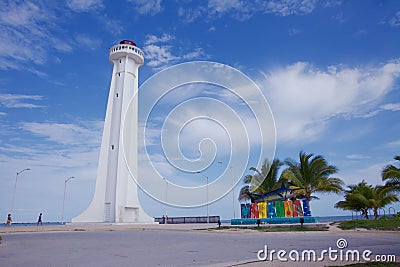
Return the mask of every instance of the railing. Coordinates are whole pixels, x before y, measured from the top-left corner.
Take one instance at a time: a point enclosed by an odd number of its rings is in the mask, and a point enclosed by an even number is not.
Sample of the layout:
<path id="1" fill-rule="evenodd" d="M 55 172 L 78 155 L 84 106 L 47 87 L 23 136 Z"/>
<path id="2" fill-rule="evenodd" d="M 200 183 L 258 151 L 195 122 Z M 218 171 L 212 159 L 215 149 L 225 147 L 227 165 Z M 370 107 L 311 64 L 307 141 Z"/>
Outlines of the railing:
<path id="1" fill-rule="evenodd" d="M 389 215 L 394 215 L 395 213 L 395 209 L 393 207 L 389 207 Z M 393 213 L 391 213 L 391 210 L 393 210 Z"/>
<path id="2" fill-rule="evenodd" d="M 124 49 L 128 49 L 131 50 L 141 56 L 144 57 L 144 53 L 138 48 L 135 46 L 130 45 L 126 44 L 118 44 L 120 45 L 116 45 L 110 48 L 110 53 L 118 52 L 119 51 Z"/>
<path id="3" fill-rule="evenodd" d="M 379 208 L 378 211 L 378 216 L 381 216 L 381 212 L 379 211 L 383 210 L 383 216 L 386 216 L 386 212 L 384 208 Z"/>
<path id="4" fill-rule="evenodd" d="M 195 216 L 191 217 L 168 217 L 168 219 L 164 218 L 155 218 L 155 222 L 159 222 L 161 224 L 165 223 L 170 224 L 176 224 L 195 223 L 207 223 L 207 216 Z M 218 223 L 219 220 L 220 222 L 220 216 L 209 216 L 209 223 Z"/>

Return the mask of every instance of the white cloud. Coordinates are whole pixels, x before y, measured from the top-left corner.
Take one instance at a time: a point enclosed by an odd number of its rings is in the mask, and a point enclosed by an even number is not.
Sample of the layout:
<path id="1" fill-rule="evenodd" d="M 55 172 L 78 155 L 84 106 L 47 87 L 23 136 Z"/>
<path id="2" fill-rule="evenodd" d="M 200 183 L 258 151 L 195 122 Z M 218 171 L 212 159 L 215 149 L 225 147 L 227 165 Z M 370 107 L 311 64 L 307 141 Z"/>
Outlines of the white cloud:
<path id="1" fill-rule="evenodd" d="M 400 111 L 400 103 L 389 103 L 381 105 L 374 110 L 371 110 L 370 112 L 363 114 L 359 115 L 360 117 L 365 118 L 369 118 L 375 116 L 380 113 L 384 111 Z"/>
<path id="2" fill-rule="evenodd" d="M 37 64 L 44 64 L 47 54 L 46 49 L 42 46 L 43 42 L 50 39 L 48 28 L 52 21 L 55 17 L 53 12 L 40 2 L 33 3 L 29 2 L 15 2 L 12 1 L 0 4 L 0 38 L 2 41 L 0 44 L 0 69 L 20 69 L 22 64 L 28 65 L 32 63 Z"/>
<path id="3" fill-rule="evenodd" d="M 315 8 L 318 1 L 316 0 L 282 0 L 260 1 L 244 1 L 236 0 L 232 1 L 228 0 L 208 0 L 208 7 L 209 15 L 212 16 L 216 14 L 218 15 L 226 13 L 230 14 L 234 17 L 240 20 L 244 20 L 250 18 L 253 14 L 258 13 L 270 13 L 283 16 L 294 15 L 301 15 L 311 13 Z"/>
<path id="4" fill-rule="evenodd" d="M 20 128 L 24 130 L 45 138 L 46 139 L 60 144 L 69 145 L 81 145 L 100 144 L 99 136 L 100 138 L 101 127 L 102 123 L 96 122 L 87 122 L 83 124 L 78 125 L 78 124 L 54 123 L 48 123 L 28 122 L 20 123 Z"/>
<path id="5" fill-rule="evenodd" d="M 368 164 L 366 168 L 362 168 L 350 171 L 344 171 L 341 175 L 342 177 L 346 177 L 345 181 L 347 185 L 359 183 L 361 180 L 365 180 L 369 183 L 373 185 L 382 184 L 381 174 L 383 167 L 388 163 L 386 162 L 379 162 L 381 163 L 372 164 Z"/>
<path id="6" fill-rule="evenodd" d="M 197 47 L 192 51 L 187 51 L 187 48 L 175 43 L 173 47 L 171 42 L 175 40 L 175 36 L 165 33 L 160 36 L 152 35 L 146 36 L 145 45 L 143 48 L 147 62 L 147 66 L 151 67 L 156 70 L 162 69 L 170 65 L 178 62 L 184 60 L 189 60 L 198 58 L 202 57 L 204 60 L 205 54 L 202 48 Z"/>
<path id="7" fill-rule="evenodd" d="M 1 105 L 8 108 L 40 108 L 44 106 L 42 106 L 25 102 L 25 101 L 29 100 L 33 100 L 37 101 L 42 100 L 43 97 L 38 95 L 30 95 L 10 94 L 0 94 L 0 105 Z"/>
<path id="8" fill-rule="evenodd" d="M 5 116 L 7 114 L 4 112 L 0 112 L 0 116 Z"/>
<path id="9" fill-rule="evenodd" d="M 50 40 L 53 45 L 54 48 L 59 51 L 64 52 L 71 52 L 73 49 L 71 45 L 72 44 L 69 44 L 67 40 L 61 40 L 57 38 L 53 37 L 51 37 Z"/>
<path id="10" fill-rule="evenodd" d="M 301 30 L 294 28 L 290 28 L 288 32 L 290 36 L 292 36 L 297 35 L 301 33 Z"/>
<path id="11" fill-rule="evenodd" d="M 147 14 L 154 15 L 160 12 L 161 10 L 161 0 L 128 0 L 128 1 L 133 3 L 137 12 L 140 14 L 145 15 Z"/>
<path id="12" fill-rule="evenodd" d="M 336 21 L 337 23 L 342 24 L 346 22 L 346 18 L 345 20 L 344 15 L 342 12 L 339 12 L 339 13 L 333 16 L 332 15 L 332 19 Z"/>
<path id="13" fill-rule="evenodd" d="M 282 16 L 295 15 L 302 15 L 310 13 L 314 10 L 318 1 L 316 0 L 276 0 L 274 1 L 269 1 L 264 4 L 264 13 L 272 13 L 277 14 Z"/>
<path id="14" fill-rule="evenodd" d="M 357 30 L 354 34 L 354 36 L 359 37 L 364 36 L 368 34 L 368 31 L 364 29 L 361 29 Z"/>
<path id="15" fill-rule="evenodd" d="M 213 17 L 214 16 L 220 16 L 226 13 L 230 13 L 234 17 L 239 20 L 245 20 L 251 17 L 251 5 L 249 5 L 249 2 L 237 0 L 209 0 L 208 3 L 208 8 L 209 16 Z"/>
<path id="16" fill-rule="evenodd" d="M 364 117 L 375 109 L 376 105 L 380 103 L 388 92 L 393 89 L 395 79 L 399 77 L 400 71 L 400 61 L 394 61 L 375 68 L 351 68 L 331 66 L 326 70 L 321 70 L 305 62 L 299 62 L 284 68 L 277 69 L 265 75 L 263 79 L 259 82 L 272 108 L 275 118 L 277 129 L 277 137 L 279 141 L 313 140 L 324 130 L 330 119 L 340 115 L 347 118 L 356 117 Z M 384 107 L 392 109 L 397 106 L 390 105 Z"/>
<path id="17" fill-rule="evenodd" d="M 400 111 L 400 103 L 389 103 L 387 104 L 381 105 L 380 108 L 384 110 L 393 111 Z"/>
<path id="18" fill-rule="evenodd" d="M 120 34 L 125 31 L 124 27 L 124 23 L 116 19 L 110 18 L 107 14 L 103 14 L 105 15 L 99 17 L 100 22 L 104 24 L 105 29 L 110 33 L 119 38 Z"/>
<path id="19" fill-rule="evenodd" d="M 183 59 L 190 60 L 196 58 L 200 58 L 205 56 L 204 50 L 202 48 L 198 47 L 199 48 L 195 48 L 194 51 L 188 53 L 183 55 Z"/>
<path id="20" fill-rule="evenodd" d="M 76 45 L 75 41 L 69 38 L 61 38 L 55 37 L 61 32 L 64 37 L 66 33 L 62 25 L 65 21 L 66 7 L 57 2 L 50 4 L 44 1 L 3 1 L 0 7 L 0 46 L 0 69 L 5 70 L 11 69 L 22 70 L 27 70 L 40 77 L 46 77 L 46 74 L 38 70 L 37 67 L 46 63 L 50 58 L 54 60 L 58 57 L 53 52 L 71 53 Z M 84 1 L 72 0 L 64 3 L 74 11 L 88 11 L 92 9 L 97 9 L 102 7 L 102 2 L 97 0 Z M 114 21 L 111 20 L 99 18 L 106 26 Z M 120 28 L 116 27 L 112 30 L 113 33 L 118 32 Z"/>
<path id="21" fill-rule="evenodd" d="M 360 154 L 349 154 L 351 155 L 346 155 L 347 160 L 348 159 L 356 160 L 367 159 L 371 157 L 366 155 Z"/>
<path id="22" fill-rule="evenodd" d="M 232 16 L 234 18 L 240 20 L 246 20 L 250 18 L 255 14 L 259 13 L 264 14 L 273 14 L 281 16 L 298 15 L 303 15 L 311 13 L 317 7 L 318 0 L 280 0 L 258 1 L 227 0 L 208 0 L 207 7 L 200 5 L 194 8 L 192 7 L 185 7 L 181 6 L 178 10 L 178 14 L 185 22 L 189 23 L 201 17 L 216 18 L 226 15 Z M 326 5 L 326 7 L 335 6 L 332 2 L 332 5 Z M 338 2 L 340 1 L 330 1 L 333 2 Z"/>
<path id="23" fill-rule="evenodd" d="M 389 25 L 390 25 L 394 27 L 399 27 L 400 25 L 400 11 L 398 11 L 389 21 Z"/>
<path id="24" fill-rule="evenodd" d="M 147 60 L 149 61 L 147 65 L 151 67 L 155 68 L 163 66 L 166 66 L 171 62 L 177 61 L 178 57 L 174 56 L 171 51 L 172 50 L 172 46 L 166 45 L 161 46 L 152 44 L 144 47 L 145 55 Z"/>
<path id="25" fill-rule="evenodd" d="M 103 8 L 103 5 L 102 0 L 67 0 L 67 6 L 76 12 L 86 12 Z"/>
<path id="26" fill-rule="evenodd" d="M 0 151 L 5 152 L 12 153 L 16 153 L 31 154 L 36 152 L 38 151 L 30 147 L 24 147 L 7 144 L 1 147 L 0 146 Z"/>
<path id="27" fill-rule="evenodd" d="M 245 4 L 246 3 L 238 0 L 209 0 L 208 3 L 208 7 L 212 12 L 219 13 L 223 13 L 228 12 L 232 10 L 244 8 Z"/>
<path id="28" fill-rule="evenodd" d="M 145 43 L 143 44 L 147 45 L 159 43 L 163 43 L 168 42 L 175 39 L 175 37 L 174 36 L 170 34 L 164 33 L 162 36 L 158 37 L 155 35 L 147 35 L 146 38 Z"/>
<path id="29" fill-rule="evenodd" d="M 94 50 L 98 48 L 101 44 L 101 40 L 97 38 L 91 37 L 87 35 L 83 34 L 77 34 L 75 38 L 76 41 L 79 46 L 84 49 L 85 48 L 90 50 Z"/>
<path id="30" fill-rule="evenodd" d="M 206 8 L 202 6 L 200 6 L 193 8 L 189 8 L 179 7 L 178 12 L 179 17 L 182 17 L 184 22 L 189 23 L 193 22 L 194 21 L 205 14 L 206 12 Z"/>
<path id="31" fill-rule="evenodd" d="M 396 140 L 391 142 L 386 145 L 389 147 L 400 147 L 400 139 L 398 140 Z"/>
<path id="32" fill-rule="evenodd" d="M 342 4 L 344 0 L 325 0 L 323 3 L 324 6 L 327 7 L 334 7 Z"/>

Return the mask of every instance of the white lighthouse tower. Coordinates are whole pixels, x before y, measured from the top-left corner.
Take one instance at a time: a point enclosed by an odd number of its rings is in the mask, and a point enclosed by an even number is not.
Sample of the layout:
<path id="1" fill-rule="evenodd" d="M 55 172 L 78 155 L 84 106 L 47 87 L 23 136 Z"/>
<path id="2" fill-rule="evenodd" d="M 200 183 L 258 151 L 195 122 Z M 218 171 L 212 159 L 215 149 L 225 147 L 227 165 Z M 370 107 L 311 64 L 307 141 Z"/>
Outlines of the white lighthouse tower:
<path id="1" fill-rule="evenodd" d="M 153 218 L 146 214 L 140 205 L 137 189 L 137 185 L 134 180 L 130 176 L 126 161 L 128 161 L 133 175 L 137 176 L 137 152 L 138 112 L 138 97 L 131 98 L 138 92 L 138 70 L 144 63 L 144 55 L 134 42 L 128 40 L 124 40 L 109 49 L 109 59 L 113 69 L 104 127 L 99 160 L 95 192 L 91 203 L 87 209 L 80 215 L 72 219 L 72 222 L 110 222 L 114 223 L 133 222 L 154 222 Z M 124 143 L 125 153 L 130 156 L 124 158 L 122 143 L 122 130 L 123 126 L 129 134 L 129 141 Z M 124 116 L 128 109 L 128 105 L 131 100 L 134 108 L 128 110 L 133 110 L 130 116 L 131 120 L 124 122 Z"/>

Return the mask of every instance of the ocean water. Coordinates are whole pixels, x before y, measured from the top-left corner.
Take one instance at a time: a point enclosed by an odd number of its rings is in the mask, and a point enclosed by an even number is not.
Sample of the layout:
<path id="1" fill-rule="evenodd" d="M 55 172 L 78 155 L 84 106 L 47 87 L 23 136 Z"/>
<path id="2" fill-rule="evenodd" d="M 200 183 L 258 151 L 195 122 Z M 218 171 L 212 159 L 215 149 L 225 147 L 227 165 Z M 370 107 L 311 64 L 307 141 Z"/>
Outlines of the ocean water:
<path id="1" fill-rule="evenodd" d="M 355 219 L 364 219 L 363 217 L 359 216 L 353 216 L 353 219 L 352 216 L 320 216 L 320 222 L 332 222 L 345 221 Z"/>

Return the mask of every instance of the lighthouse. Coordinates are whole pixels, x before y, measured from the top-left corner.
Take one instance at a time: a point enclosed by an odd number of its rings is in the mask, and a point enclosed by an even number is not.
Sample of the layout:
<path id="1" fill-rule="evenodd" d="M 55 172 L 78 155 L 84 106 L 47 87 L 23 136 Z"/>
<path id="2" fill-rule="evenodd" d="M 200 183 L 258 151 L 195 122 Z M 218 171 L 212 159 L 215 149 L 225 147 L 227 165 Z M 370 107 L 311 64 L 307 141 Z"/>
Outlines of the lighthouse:
<path id="1" fill-rule="evenodd" d="M 137 158 L 138 150 L 137 146 L 138 130 L 138 98 L 134 97 L 138 92 L 138 70 L 144 63 L 144 55 L 141 49 L 138 48 L 135 43 L 129 40 L 124 40 L 110 48 L 109 53 L 109 60 L 113 67 L 112 75 L 100 152 L 97 175 L 95 191 L 92 201 L 87 209 L 80 215 L 72 219 L 72 222 L 99 222 L 122 223 L 139 223 L 154 222 L 153 218 L 145 213 L 140 204 L 138 197 L 138 189 L 133 176 L 137 176 Z M 129 133 L 128 142 L 122 140 L 122 133 L 123 127 L 125 132 Z M 124 122 L 124 117 L 128 110 L 133 114 L 129 114 L 131 119 Z M 127 165 L 131 166 L 130 173 Z M 133 105 L 133 108 L 128 108 L 129 105 Z"/>

